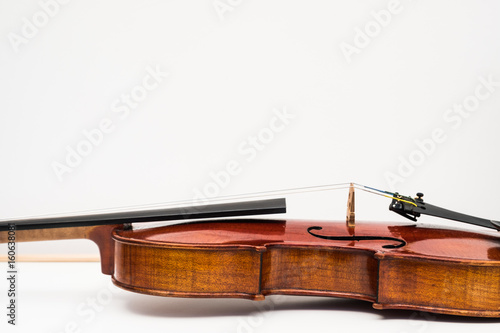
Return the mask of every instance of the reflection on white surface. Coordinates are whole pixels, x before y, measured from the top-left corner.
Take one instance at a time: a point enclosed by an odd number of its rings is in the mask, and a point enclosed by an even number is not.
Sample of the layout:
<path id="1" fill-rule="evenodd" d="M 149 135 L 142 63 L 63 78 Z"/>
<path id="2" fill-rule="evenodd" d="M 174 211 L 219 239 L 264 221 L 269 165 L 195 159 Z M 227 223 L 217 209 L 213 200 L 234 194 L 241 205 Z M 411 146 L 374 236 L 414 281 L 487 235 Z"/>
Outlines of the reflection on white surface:
<path id="1" fill-rule="evenodd" d="M 3 332 L 107 332 L 119 329 L 124 332 L 146 331 L 151 332 L 273 332 L 285 330 L 289 332 L 328 331 L 334 325 L 336 329 L 348 329 L 353 332 L 364 332 L 368 329 L 393 332 L 436 332 L 445 328 L 458 332 L 468 332 L 475 327 L 483 332 L 497 332 L 499 320 L 438 315 L 409 311 L 386 310 L 380 311 L 373 309 L 369 302 L 323 297 L 271 296 L 260 302 L 235 299 L 191 299 L 158 297 L 127 292 L 112 285 L 109 276 L 100 275 L 99 263 L 20 263 L 19 302 L 19 325 L 12 327 L 3 320 L 0 325 Z"/>

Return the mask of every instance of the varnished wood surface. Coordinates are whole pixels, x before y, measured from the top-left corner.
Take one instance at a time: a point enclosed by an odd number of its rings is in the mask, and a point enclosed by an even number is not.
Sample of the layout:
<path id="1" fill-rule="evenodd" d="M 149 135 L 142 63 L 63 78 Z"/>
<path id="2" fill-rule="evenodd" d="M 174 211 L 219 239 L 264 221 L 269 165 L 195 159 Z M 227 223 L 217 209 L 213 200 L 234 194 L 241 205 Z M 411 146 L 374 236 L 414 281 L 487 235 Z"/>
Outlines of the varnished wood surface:
<path id="1" fill-rule="evenodd" d="M 121 225 L 16 231 L 16 241 L 33 241 L 83 238 L 92 240 L 99 246 L 103 273 L 112 274 L 114 283 L 127 290 L 162 296 L 197 297 L 233 297 L 260 300 L 272 294 L 332 296 L 352 298 L 373 302 L 376 309 L 398 308 L 470 316 L 500 317 L 500 239 L 495 231 L 474 232 L 421 225 L 358 222 L 353 229 L 344 222 L 241 220 L 188 223 L 141 230 L 123 230 Z M 328 240 L 315 237 L 306 231 L 311 226 L 323 227 L 315 233 L 330 236 L 372 236 L 397 238 L 406 242 L 405 246 L 393 249 L 383 248 L 397 242 L 390 240 Z M 0 242 L 7 242 L 7 232 L 1 232 Z"/>
<path id="2" fill-rule="evenodd" d="M 382 246 L 398 242 L 383 240 L 344 241 L 319 239 L 307 233 L 307 227 L 320 226 L 324 229 L 316 232 L 323 235 L 348 236 L 353 232 L 344 222 L 235 220 L 230 222 L 203 222 L 140 230 L 116 230 L 113 235 L 116 251 L 114 282 L 124 289 L 156 295 L 188 297 L 237 297 L 261 299 L 270 294 L 313 295 L 356 298 L 374 302 L 374 308 L 401 308 L 459 315 L 500 317 L 500 239 L 494 231 L 474 232 L 426 227 L 422 225 L 356 222 L 355 236 L 393 237 L 406 241 L 406 246 L 395 249 L 387 249 Z"/>
<path id="3" fill-rule="evenodd" d="M 436 312 L 447 314 L 456 314 L 499 317 L 500 313 L 500 270 L 498 265 L 458 265 L 454 262 L 418 261 L 399 258 L 380 261 L 379 285 L 378 298 L 375 308 L 394 308 L 427 310 L 432 309 Z"/>
<path id="4" fill-rule="evenodd" d="M 271 246 L 263 256 L 262 271 L 262 287 L 261 291 L 262 295 L 279 294 L 336 296 L 353 298 L 375 302 L 377 295 L 377 282 L 375 278 L 377 270 L 377 262 L 369 252 L 355 250 L 302 248 L 297 246 Z"/>
<path id="5" fill-rule="evenodd" d="M 74 227 L 62 228 L 37 229 L 29 230 L 15 230 L 15 242 L 26 242 L 45 241 L 58 240 L 81 239 L 88 239 L 96 243 L 99 249 L 101 260 L 101 265 L 102 273 L 110 275 L 113 274 L 114 264 L 114 243 L 111 238 L 112 231 L 123 226 L 120 225 L 105 225 L 101 226 Z M 8 231 L 0 231 L 0 243 L 8 243 Z"/>
<path id="6" fill-rule="evenodd" d="M 422 257 L 426 259 L 448 260 L 465 263 L 470 261 L 476 264 L 500 264 L 500 233 L 488 230 L 475 232 L 456 229 L 434 228 L 421 224 L 410 224 L 357 222 L 355 229 L 355 236 L 373 236 L 401 238 L 407 242 L 406 246 L 396 249 L 383 249 L 384 245 L 397 243 L 385 240 L 341 241 L 319 239 L 307 233 L 307 228 L 311 226 L 320 226 L 324 228 L 316 233 L 325 235 L 350 236 L 349 230 L 343 222 L 299 221 L 284 221 L 234 220 L 233 223 L 221 222 L 212 222 L 186 223 L 159 228 L 119 231 L 115 232 L 115 239 L 140 244 L 164 246 L 193 247 L 233 247 L 283 245 L 309 246 L 330 248 L 338 247 L 371 251 L 393 256 L 401 256 Z"/>

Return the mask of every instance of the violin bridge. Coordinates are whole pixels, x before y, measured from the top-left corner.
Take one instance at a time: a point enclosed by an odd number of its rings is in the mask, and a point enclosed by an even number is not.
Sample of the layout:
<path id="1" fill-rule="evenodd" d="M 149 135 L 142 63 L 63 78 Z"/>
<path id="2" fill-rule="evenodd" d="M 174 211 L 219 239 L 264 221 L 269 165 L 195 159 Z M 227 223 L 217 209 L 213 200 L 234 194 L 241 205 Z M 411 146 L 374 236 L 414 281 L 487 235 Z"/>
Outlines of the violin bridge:
<path id="1" fill-rule="evenodd" d="M 354 186 L 352 182 L 350 185 L 348 199 L 347 206 L 346 225 L 350 228 L 354 228 L 355 226 L 355 197 Z"/>

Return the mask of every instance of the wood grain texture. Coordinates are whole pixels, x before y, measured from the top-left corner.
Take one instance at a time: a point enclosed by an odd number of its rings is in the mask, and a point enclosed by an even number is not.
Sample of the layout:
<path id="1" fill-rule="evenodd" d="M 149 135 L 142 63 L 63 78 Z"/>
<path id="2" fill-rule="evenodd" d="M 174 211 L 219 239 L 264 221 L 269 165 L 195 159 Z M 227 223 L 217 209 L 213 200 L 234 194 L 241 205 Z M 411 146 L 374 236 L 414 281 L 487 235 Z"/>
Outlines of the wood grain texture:
<path id="1" fill-rule="evenodd" d="M 478 265 L 439 261 L 413 258 L 407 259 L 398 258 L 394 260 L 387 256 L 380 261 L 378 302 L 373 306 L 377 308 L 424 309 L 434 312 L 448 314 L 500 317 L 500 267 L 496 265 L 486 265 L 482 263 Z"/>
<path id="2" fill-rule="evenodd" d="M 231 220 L 188 223 L 138 230 L 124 230 L 120 225 L 20 231 L 16 232 L 17 241 L 32 241 L 83 238 L 93 240 L 99 246 L 103 272 L 111 275 L 115 284 L 130 291 L 163 296 L 194 297 L 231 297 L 261 300 L 267 295 L 276 294 L 347 297 L 373 302 L 376 309 L 396 308 L 466 316 L 489 317 L 500 317 L 500 238 L 495 230 L 474 232 L 447 228 L 437 228 L 424 225 L 357 222 L 354 228 L 343 222 L 336 222 L 229 219 Z M 335 240 L 318 238 L 306 231 L 312 226 L 321 227 L 315 230 L 323 236 L 370 238 Z M 386 248 L 397 243 L 394 239 L 404 241 L 404 246 L 397 248 Z M 7 242 L 6 233 L 1 232 L 0 242 Z"/>
<path id="3" fill-rule="evenodd" d="M 25 255 L 17 256 L 16 259 L 17 262 L 100 262 L 100 258 L 98 255 L 94 256 L 90 255 L 78 255 L 74 254 L 68 255 L 64 255 L 60 254 L 54 255 Z M 9 261 L 7 256 L 0 256 L 0 262 L 5 262 Z"/>
<path id="4" fill-rule="evenodd" d="M 271 294 L 334 296 L 360 299 L 373 302 L 376 309 L 395 308 L 480 317 L 500 317 L 500 238 L 493 232 L 475 232 L 427 227 L 423 225 L 398 225 L 357 222 L 354 235 L 398 238 L 407 242 L 403 248 L 390 249 L 383 247 L 395 243 L 389 240 L 372 240 L 354 241 L 321 239 L 307 233 L 308 226 L 322 226 L 321 233 L 326 235 L 349 236 L 354 232 L 345 222 L 270 221 L 263 220 L 231 220 L 223 222 L 203 222 L 140 230 L 117 230 L 112 234 L 116 243 L 115 284 L 128 290 L 155 295 L 189 297 L 235 297 L 259 300 Z"/>
<path id="5" fill-rule="evenodd" d="M 121 225 L 105 225 L 101 226 L 76 227 L 60 228 L 41 229 L 25 230 L 16 230 L 15 233 L 16 242 L 26 242 L 45 241 L 58 240 L 81 239 L 88 239 L 93 241 L 98 246 L 101 259 L 101 269 L 103 274 L 112 275 L 114 267 L 114 244 L 111 237 L 111 234 L 114 229 L 123 227 Z M 0 243 L 8 243 L 8 232 L 3 230 L 0 234 Z"/>
<path id="6" fill-rule="evenodd" d="M 257 299 L 263 298 L 260 292 L 260 252 L 252 249 L 227 249 L 220 251 L 214 249 L 154 247 L 139 246 L 129 243 L 118 241 L 116 245 L 116 269 L 113 277 L 115 284 L 125 289 L 161 296 L 233 297 Z"/>
<path id="7" fill-rule="evenodd" d="M 362 250 L 318 248 L 302 248 L 297 246 L 291 247 L 276 245 L 270 245 L 268 251 L 264 254 L 262 268 L 262 291 L 263 295 L 274 294 L 312 295 L 348 297 L 370 301 L 376 301 L 377 283 L 375 278 L 377 274 L 377 262 L 374 258 L 372 253 Z"/>

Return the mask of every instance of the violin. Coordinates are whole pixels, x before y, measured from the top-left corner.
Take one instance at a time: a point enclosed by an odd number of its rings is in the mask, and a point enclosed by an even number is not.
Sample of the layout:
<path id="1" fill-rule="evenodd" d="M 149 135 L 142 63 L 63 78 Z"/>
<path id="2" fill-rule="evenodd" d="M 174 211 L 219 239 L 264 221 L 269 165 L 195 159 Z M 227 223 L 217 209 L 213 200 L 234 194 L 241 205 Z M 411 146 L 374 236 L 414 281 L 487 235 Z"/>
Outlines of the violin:
<path id="1" fill-rule="evenodd" d="M 111 275 L 114 285 L 129 291 L 160 296 L 224 298 L 241 298 L 259 301 L 272 294 L 341 297 L 372 302 L 375 309 L 402 309 L 463 316 L 500 318 L 500 236 L 491 230 L 500 231 L 500 222 L 469 216 L 425 203 L 421 192 L 415 198 L 352 183 L 349 187 L 348 207 L 346 221 L 326 222 L 261 218 L 249 217 L 256 215 L 285 213 L 287 207 L 285 198 L 136 211 L 44 218 L 33 218 L 0 222 L 0 242 L 53 240 L 82 238 L 94 241 L 99 247 L 102 273 Z M 390 197 L 390 210 L 412 221 L 405 223 L 372 223 L 355 221 L 355 188 Z M 422 215 L 428 215 L 476 225 L 484 229 L 475 231 L 413 223 Z M 172 225 L 138 228 L 139 223 L 145 222 L 191 220 Z"/>

